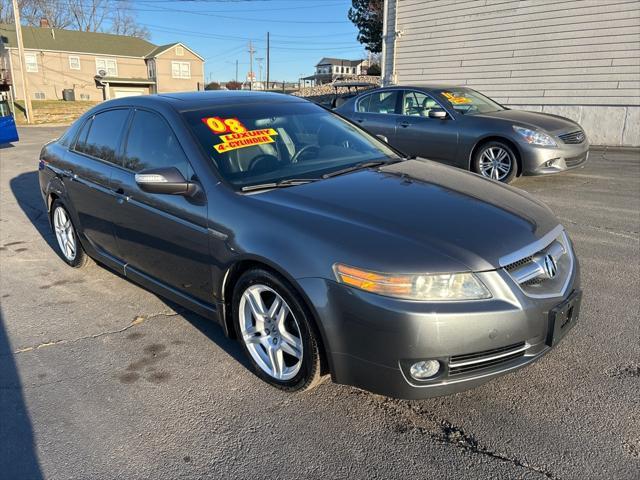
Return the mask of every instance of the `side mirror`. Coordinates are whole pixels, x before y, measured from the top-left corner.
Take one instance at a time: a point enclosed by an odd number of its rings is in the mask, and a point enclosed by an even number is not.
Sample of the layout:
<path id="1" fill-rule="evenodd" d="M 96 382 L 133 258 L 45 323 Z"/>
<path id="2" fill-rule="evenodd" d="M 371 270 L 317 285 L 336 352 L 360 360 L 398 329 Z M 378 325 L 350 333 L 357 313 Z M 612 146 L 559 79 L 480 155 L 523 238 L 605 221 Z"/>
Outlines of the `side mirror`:
<path id="1" fill-rule="evenodd" d="M 431 109 L 428 114 L 428 117 L 431 118 L 440 119 L 444 119 L 448 117 L 447 113 L 444 109 L 440 108 L 434 108 L 436 109 Z"/>
<path id="2" fill-rule="evenodd" d="M 148 193 L 167 194 L 190 196 L 194 195 L 198 190 L 198 184 L 186 180 L 177 168 L 173 167 L 143 170 L 135 175 L 135 180 L 140 189 Z"/>
<path id="3" fill-rule="evenodd" d="M 376 137 L 386 143 L 389 143 L 387 137 L 381 134 L 376 134 Z"/>

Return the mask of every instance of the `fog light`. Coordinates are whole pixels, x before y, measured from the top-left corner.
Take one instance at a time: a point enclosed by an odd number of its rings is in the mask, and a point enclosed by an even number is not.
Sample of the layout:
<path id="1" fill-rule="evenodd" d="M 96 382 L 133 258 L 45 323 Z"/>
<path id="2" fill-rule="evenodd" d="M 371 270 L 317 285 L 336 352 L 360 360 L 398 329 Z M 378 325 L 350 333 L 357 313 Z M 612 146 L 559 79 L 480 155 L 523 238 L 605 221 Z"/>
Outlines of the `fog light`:
<path id="1" fill-rule="evenodd" d="M 559 159 L 560 158 L 556 158 L 549 160 L 544 163 L 544 167 L 550 167 L 554 165 Z"/>
<path id="2" fill-rule="evenodd" d="M 410 369 L 410 373 L 413 378 L 417 380 L 424 380 L 432 377 L 437 374 L 440 369 L 440 365 L 439 361 L 435 360 L 427 360 L 414 363 Z"/>

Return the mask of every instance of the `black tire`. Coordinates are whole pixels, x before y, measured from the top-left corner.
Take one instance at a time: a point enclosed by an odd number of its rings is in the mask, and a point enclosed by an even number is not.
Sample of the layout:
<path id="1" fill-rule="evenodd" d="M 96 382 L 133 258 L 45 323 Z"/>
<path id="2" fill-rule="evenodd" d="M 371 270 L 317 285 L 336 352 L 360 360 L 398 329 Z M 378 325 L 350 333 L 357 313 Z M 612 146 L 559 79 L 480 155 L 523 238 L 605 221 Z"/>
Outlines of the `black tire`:
<path id="1" fill-rule="evenodd" d="M 56 240 L 56 251 L 62 260 L 70 266 L 74 268 L 82 268 L 86 266 L 90 263 L 90 259 L 84 250 L 79 240 L 76 228 L 66 207 L 60 200 L 55 200 L 51 206 L 50 215 L 51 226 Z M 68 220 L 71 228 L 68 234 L 73 240 L 75 247 L 74 255 L 70 255 L 65 252 L 56 233 L 55 218 L 57 209 L 61 209 Z"/>
<path id="2" fill-rule="evenodd" d="M 513 148 L 505 143 L 498 141 L 491 141 L 481 145 L 477 148 L 472 161 L 472 171 L 486 178 L 490 178 L 507 184 L 512 183 L 515 181 L 518 169 L 518 160 Z M 507 154 L 510 167 L 508 172 L 504 172 L 499 170 L 493 170 L 498 171 L 499 178 L 489 176 L 487 170 L 481 168 L 481 162 L 485 153 L 490 154 L 501 150 Z M 484 161 L 489 159 L 485 156 Z"/>
<path id="3" fill-rule="evenodd" d="M 232 307 L 234 328 L 238 339 L 257 376 L 274 387 L 289 392 L 299 392 L 309 390 L 320 384 L 324 379 L 321 372 L 320 348 L 309 313 L 300 297 L 285 279 L 269 271 L 257 268 L 249 270 L 240 276 L 234 288 L 232 303 Z M 268 287 L 277 293 L 285 301 L 294 317 L 296 324 L 300 331 L 303 349 L 302 354 L 302 362 L 298 372 L 293 378 L 286 380 L 278 380 L 263 370 L 254 359 L 244 338 L 240 324 L 240 307 L 241 297 L 249 287 L 258 285 Z"/>

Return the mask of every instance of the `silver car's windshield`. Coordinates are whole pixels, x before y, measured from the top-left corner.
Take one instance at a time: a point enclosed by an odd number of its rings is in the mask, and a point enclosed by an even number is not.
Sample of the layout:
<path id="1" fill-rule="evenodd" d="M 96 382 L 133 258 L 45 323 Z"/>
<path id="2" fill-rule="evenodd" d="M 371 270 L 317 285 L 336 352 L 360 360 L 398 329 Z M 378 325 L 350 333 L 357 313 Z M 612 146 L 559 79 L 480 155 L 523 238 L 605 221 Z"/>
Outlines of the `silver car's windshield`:
<path id="1" fill-rule="evenodd" d="M 341 118 L 315 105 L 303 102 L 296 103 L 289 102 L 241 104 L 185 112 L 181 112 L 204 150 L 214 163 L 222 176 L 237 189 L 253 185 L 282 182 L 291 179 L 315 179 L 350 166 L 373 161 L 398 159 L 398 154 L 371 135 L 365 133 Z"/>
<path id="2" fill-rule="evenodd" d="M 489 98 L 473 90 L 466 88 L 454 88 L 440 91 L 439 93 L 448 100 L 455 111 L 465 115 L 488 113 L 505 110 L 506 109 Z"/>

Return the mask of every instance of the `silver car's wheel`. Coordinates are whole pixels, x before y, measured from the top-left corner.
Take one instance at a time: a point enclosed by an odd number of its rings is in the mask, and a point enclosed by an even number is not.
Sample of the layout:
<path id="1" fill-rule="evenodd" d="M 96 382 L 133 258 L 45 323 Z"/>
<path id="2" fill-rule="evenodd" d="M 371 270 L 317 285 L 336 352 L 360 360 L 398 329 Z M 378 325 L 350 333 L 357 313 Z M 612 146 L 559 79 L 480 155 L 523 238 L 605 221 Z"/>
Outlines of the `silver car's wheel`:
<path id="1" fill-rule="evenodd" d="M 288 304 L 274 289 L 262 284 L 252 284 L 242 293 L 238 307 L 239 321 L 242 339 L 252 358 L 262 371 L 275 380 L 284 381 L 294 378 L 300 370 L 303 360 L 303 345 L 300 327 Z"/>
<path id="2" fill-rule="evenodd" d="M 509 177 L 513 170 L 515 165 L 515 160 L 511 152 L 501 146 L 495 145 L 491 145 L 486 147 L 480 152 L 478 166 L 478 173 L 488 178 L 500 181 L 504 181 Z"/>
<path id="3" fill-rule="evenodd" d="M 54 211 L 53 216 L 53 224 L 55 233 L 61 253 L 68 262 L 72 262 L 76 259 L 77 249 L 76 236 L 70 219 L 65 209 L 61 206 L 57 206 Z"/>

